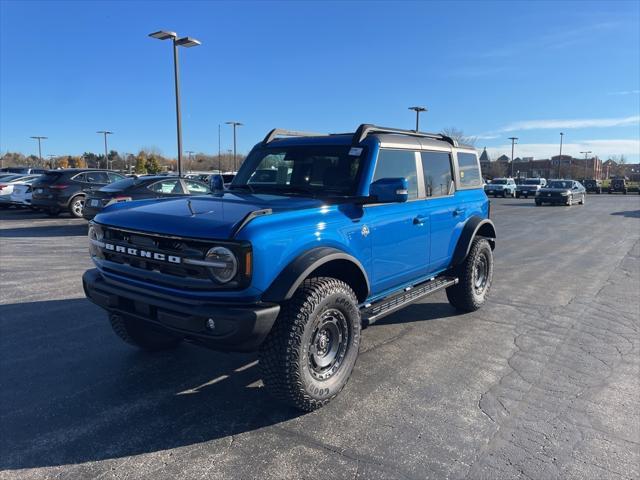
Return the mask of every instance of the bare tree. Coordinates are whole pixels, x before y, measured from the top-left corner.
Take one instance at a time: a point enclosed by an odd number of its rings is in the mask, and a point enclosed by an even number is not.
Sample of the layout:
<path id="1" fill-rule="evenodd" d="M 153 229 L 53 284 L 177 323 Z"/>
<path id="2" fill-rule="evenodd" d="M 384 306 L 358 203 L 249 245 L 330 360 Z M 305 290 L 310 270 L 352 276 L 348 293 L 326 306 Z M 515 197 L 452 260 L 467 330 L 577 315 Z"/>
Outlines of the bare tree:
<path id="1" fill-rule="evenodd" d="M 459 143 L 468 145 L 475 146 L 477 141 L 477 137 L 465 135 L 463 131 L 455 127 L 449 127 L 442 129 L 441 134 L 445 135 L 458 141 Z"/>

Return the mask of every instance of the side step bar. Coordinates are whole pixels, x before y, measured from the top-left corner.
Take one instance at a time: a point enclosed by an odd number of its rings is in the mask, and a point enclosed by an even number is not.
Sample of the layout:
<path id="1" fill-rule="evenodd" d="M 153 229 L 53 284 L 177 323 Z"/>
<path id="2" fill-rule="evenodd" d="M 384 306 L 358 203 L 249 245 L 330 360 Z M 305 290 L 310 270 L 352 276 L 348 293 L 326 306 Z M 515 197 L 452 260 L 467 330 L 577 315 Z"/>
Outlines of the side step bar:
<path id="1" fill-rule="evenodd" d="M 455 277 L 437 277 L 433 279 L 406 289 L 402 292 L 369 305 L 365 305 L 361 311 L 363 326 L 370 325 L 381 318 L 440 290 L 457 284 L 459 280 Z"/>

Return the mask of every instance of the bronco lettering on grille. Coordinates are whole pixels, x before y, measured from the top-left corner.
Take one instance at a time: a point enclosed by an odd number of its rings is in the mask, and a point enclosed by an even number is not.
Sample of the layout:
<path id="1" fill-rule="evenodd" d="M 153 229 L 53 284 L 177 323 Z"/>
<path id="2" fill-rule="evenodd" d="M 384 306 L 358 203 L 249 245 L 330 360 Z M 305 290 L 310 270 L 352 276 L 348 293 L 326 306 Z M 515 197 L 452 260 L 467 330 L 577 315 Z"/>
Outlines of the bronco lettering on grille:
<path id="1" fill-rule="evenodd" d="M 149 251 L 135 248 L 122 246 L 109 243 L 105 243 L 103 247 L 107 250 L 128 255 L 133 256 L 161 261 L 178 264 L 182 263 L 182 258 L 177 256 L 169 255 L 162 253 Z"/>

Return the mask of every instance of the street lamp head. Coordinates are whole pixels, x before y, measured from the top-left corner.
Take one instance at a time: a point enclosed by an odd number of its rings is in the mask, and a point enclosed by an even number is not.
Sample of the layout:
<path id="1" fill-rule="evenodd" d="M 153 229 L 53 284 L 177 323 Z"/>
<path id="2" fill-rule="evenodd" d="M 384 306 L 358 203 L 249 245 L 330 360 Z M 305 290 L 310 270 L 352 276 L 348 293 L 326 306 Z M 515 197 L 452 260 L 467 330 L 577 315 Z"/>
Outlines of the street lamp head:
<path id="1" fill-rule="evenodd" d="M 104 135 L 112 134 L 115 132 L 107 131 L 98 131 L 95 133 L 102 134 L 106 134 Z"/>
<path id="2" fill-rule="evenodd" d="M 408 109 L 411 110 L 418 112 L 422 112 L 427 111 L 427 108 L 422 106 L 413 106 L 408 108 Z"/>
<path id="3" fill-rule="evenodd" d="M 201 42 L 193 38 L 189 37 L 182 37 L 184 38 L 177 39 L 175 43 L 176 43 L 176 45 L 188 48 L 196 46 L 201 45 Z"/>
<path id="4" fill-rule="evenodd" d="M 167 31 L 158 31 L 153 33 L 149 34 L 150 37 L 155 38 L 161 40 L 174 39 L 178 36 L 175 32 Z"/>
<path id="5" fill-rule="evenodd" d="M 36 139 L 40 139 L 40 140 L 44 139 L 48 139 L 48 137 L 42 136 L 32 136 L 29 138 Z"/>
<path id="6" fill-rule="evenodd" d="M 243 126 L 244 124 L 240 122 L 234 121 L 226 121 L 225 124 L 237 126 Z"/>

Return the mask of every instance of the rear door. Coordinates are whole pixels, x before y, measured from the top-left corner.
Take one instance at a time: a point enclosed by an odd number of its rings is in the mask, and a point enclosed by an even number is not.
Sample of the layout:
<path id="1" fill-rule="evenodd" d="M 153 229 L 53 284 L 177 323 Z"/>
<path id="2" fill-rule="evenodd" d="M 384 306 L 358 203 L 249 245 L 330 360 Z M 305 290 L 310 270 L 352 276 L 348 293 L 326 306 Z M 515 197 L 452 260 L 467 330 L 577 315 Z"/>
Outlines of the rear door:
<path id="1" fill-rule="evenodd" d="M 456 198 L 453 177 L 453 166 L 450 152 L 440 151 L 422 151 L 420 157 L 425 184 L 426 204 L 426 211 L 429 218 L 430 251 L 428 272 L 432 273 L 446 268 L 449 264 L 456 226 L 465 212 Z"/>

